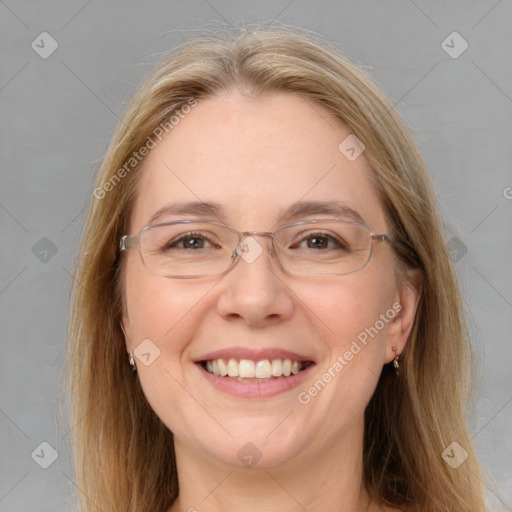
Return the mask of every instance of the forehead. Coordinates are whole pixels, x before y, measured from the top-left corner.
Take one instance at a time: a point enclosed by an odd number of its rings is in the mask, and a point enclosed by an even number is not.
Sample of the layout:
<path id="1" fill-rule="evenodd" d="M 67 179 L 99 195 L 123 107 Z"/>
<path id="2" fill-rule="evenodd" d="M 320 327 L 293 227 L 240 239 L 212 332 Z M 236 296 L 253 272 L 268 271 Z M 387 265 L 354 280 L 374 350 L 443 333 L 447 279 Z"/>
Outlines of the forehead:
<path id="1" fill-rule="evenodd" d="M 339 202 L 358 212 L 372 229 L 385 225 L 384 212 L 364 153 L 352 162 L 339 149 L 340 144 L 351 132 L 319 105 L 294 94 L 280 92 L 257 97 L 249 97 L 240 93 L 233 93 L 202 99 L 174 127 L 151 151 L 143 163 L 141 170 L 142 174 L 131 218 L 132 232 L 138 231 L 170 203 L 208 202 L 220 205 L 222 218 L 214 217 L 242 230 L 269 230 L 291 205 L 300 202 Z M 159 221 L 164 222 L 166 217 L 161 215 Z M 176 220 L 176 215 L 172 216 L 168 220 Z"/>

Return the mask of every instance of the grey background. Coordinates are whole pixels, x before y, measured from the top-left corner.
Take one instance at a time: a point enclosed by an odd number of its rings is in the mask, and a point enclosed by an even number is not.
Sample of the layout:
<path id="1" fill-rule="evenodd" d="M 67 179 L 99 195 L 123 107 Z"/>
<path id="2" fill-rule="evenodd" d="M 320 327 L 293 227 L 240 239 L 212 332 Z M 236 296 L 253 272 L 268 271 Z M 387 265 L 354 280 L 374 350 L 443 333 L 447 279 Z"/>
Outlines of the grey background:
<path id="1" fill-rule="evenodd" d="M 73 255 L 84 223 L 84 211 L 92 192 L 92 179 L 126 101 L 162 54 L 184 39 L 189 30 L 219 21 L 238 26 L 258 21 L 292 24 L 311 29 L 340 44 L 346 55 L 368 69 L 407 120 L 427 162 L 446 221 L 446 239 L 454 251 L 477 357 L 482 369 L 471 427 L 478 453 L 494 485 L 488 493 L 492 510 L 512 510 L 512 387 L 511 356 L 512 280 L 510 271 L 512 191 L 512 146 L 510 142 L 512 118 L 512 1 L 336 1 L 276 0 L 259 2 L 215 0 L 127 2 L 74 0 L 69 2 L 0 0 L 1 73 L 0 78 L 0 156 L 1 160 L 0 221 L 1 230 L 0 303 L 1 352 L 0 357 L 0 512 L 73 510 L 76 490 L 69 454 L 70 429 L 64 422 L 67 412 L 57 413 L 64 386 L 61 380 Z M 43 30 L 49 32 L 59 45 L 53 54 L 44 60 L 30 46 Z M 456 59 L 444 51 L 460 52 L 462 40 L 446 37 L 456 30 L 470 47 Z M 38 465 L 51 462 L 50 448 L 39 446 L 44 440 L 58 451 L 58 459 L 46 470 Z"/>

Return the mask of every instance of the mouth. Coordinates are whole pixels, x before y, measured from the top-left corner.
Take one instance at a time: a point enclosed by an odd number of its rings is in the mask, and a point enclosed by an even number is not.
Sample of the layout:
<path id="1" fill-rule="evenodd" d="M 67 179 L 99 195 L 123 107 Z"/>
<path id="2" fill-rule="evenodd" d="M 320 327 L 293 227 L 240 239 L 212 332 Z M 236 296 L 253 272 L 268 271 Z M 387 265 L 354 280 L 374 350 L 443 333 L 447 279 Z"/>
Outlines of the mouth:
<path id="1" fill-rule="evenodd" d="M 203 369 L 209 373 L 218 377 L 223 377 L 241 382 L 266 382 L 278 379 L 287 378 L 299 374 L 314 363 L 311 361 L 304 361 L 287 358 L 260 359 L 256 360 L 251 359 L 219 358 L 214 359 L 210 359 L 199 362 Z"/>
<path id="2" fill-rule="evenodd" d="M 206 354 L 194 361 L 201 375 L 215 388 L 222 392 L 238 398 L 270 398 L 289 391 L 303 383 L 316 365 L 315 361 L 306 356 L 280 349 L 248 349 L 244 347 L 231 347 L 233 348 L 216 351 Z"/>

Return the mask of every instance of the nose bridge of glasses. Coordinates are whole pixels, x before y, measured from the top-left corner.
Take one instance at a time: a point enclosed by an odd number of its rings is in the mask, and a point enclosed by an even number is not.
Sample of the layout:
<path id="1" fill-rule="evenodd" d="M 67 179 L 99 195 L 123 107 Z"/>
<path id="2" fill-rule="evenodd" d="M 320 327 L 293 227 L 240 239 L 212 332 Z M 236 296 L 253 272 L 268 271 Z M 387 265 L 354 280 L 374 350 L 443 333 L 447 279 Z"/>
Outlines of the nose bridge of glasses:
<path id="1" fill-rule="evenodd" d="M 258 236 L 269 237 L 274 240 L 275 234 L 276 233 L 270 232 L 249 231 L 245 231 L 245 232 L 240 233 L 241 241 L 249 236 Z"/>
<path id="2" fill-rule="evenodd" d="M 256 236 L 263 237 L 269 237 L 271 240 L 270 253 L 273 258 L 275 250 L 273 241 L 275 237 L 275 233 L 271 232 L 249 231 L 239 232 L 239 239 L 236 247 L 234 253 L 241 257 L 247 262 L 251 262 L 258 258 L 260 254 L 264 252 L 265 249 L 262 244 L 255 239 Z"/>

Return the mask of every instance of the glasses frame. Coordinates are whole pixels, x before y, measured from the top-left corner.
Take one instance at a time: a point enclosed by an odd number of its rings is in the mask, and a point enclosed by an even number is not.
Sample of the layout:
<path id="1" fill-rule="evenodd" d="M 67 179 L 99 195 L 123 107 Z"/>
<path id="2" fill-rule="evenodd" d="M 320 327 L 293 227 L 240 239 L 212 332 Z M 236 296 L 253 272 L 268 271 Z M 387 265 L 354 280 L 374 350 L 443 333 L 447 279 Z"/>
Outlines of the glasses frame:
<path id="1" fill-rule="evenodd" d="M 292 223 L 279 227 L 276 231 L 272 232 L 247 231 L 241 232 L 230 226 L 216 221 L 197 219 L 186 219 L 144 226 L 136 235 L 123 235 L 120 239 L 118 248 L 120 253 L 128 250 L 137 249 L 142 262 L 147 271 L 152 274 L 167 278 L 184 279 L 188 279 L 210 277 L 222 275 L 230 271 L 238 262 L 243 251 L 243 241 L 250 236 L 266 236 L 271 238 L 272 242 L 271 258 L 275 256 L 282 270 L 286 273 L 292 275 L 323 277 L 347 275 L 361 270 L 367 265 L 371 258 L 373 251 L 373 243 L 371 243 L 368 257 L 365 263 L 356 269 L 346 272 L 334 274 L 306 274 L 288 271 L 283 265 L 280 259 L 279 254 L 275 247 L 274 240 L 277 233 L 283 229 L 294 226 L 319 223 L 331 221 L 360 226 L 367 229 L 371 242 L 379 241 L 382 244 L 391 244 L 393 240 L 391 234 L 374 234 L 366 224 L 357 222 L 340 220 L 341 219 L 330 218 L 324 219 L 305 220 Z M 140 243 L 140 238 L 143 233 L 151 228 L 162 226 L 189 223 L 201 223 L 221 226 L 226 228 L 238 235 L 238 242 L 234 251 L 231 256 L 232 261 L 224 271 L 216 273 L 189 276 L 173 275 L 168 275 L 153 271 L 146 264 L 142 255 Z"/>

